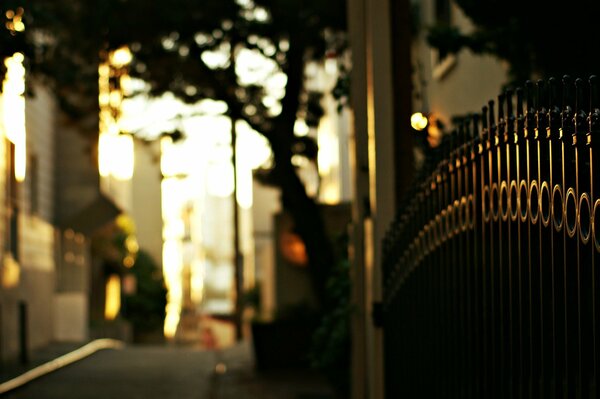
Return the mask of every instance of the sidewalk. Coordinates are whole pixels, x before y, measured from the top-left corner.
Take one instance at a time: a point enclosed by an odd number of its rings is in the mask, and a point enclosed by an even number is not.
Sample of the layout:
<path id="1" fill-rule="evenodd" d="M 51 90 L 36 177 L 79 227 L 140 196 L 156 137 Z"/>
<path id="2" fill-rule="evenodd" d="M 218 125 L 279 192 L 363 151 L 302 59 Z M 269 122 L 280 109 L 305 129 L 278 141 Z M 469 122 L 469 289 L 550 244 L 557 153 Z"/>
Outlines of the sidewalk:
<path id="1" fill-rule="evenodd" d="M 335 397 L 324 377 L 311 370 L 281 370 L 265 372 L 257 372 L 254 368 L 251 344 L 247 341 L 238 344 L 215 355 L 217 367 L 214 374 L 211 386 L 211 399 L 253 399 L 257 398 L 264 399 L 334 399 Z M 226 366 L 226 371 L 219 370 L 219 363 Z"/>

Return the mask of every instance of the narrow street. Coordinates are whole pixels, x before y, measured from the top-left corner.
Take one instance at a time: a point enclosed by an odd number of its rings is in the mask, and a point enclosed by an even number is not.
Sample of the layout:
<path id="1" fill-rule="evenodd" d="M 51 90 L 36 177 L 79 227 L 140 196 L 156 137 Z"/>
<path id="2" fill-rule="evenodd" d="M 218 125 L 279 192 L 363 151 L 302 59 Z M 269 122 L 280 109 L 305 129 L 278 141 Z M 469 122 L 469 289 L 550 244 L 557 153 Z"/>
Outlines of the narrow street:
<path id="1" fill-rule="evenodd" d="M 186 399 L 190 398 L 217 399 L 249 398 L 256 399 L 321 399 L 332 398 L 331 392 L 321 377 L 306 371 L 283 371 L 260 375 L 253 371 L 249 345 L 242 344 L 221 352 L 205 351 L 195 349 L 174 347 L 128 347 L 118 350 L 102 350 L 80 361 L 31 382 L 3 396 L 8 399 L 32 398 L 41 399 L 104 399 L 108 398 L 149 399 Z"/>

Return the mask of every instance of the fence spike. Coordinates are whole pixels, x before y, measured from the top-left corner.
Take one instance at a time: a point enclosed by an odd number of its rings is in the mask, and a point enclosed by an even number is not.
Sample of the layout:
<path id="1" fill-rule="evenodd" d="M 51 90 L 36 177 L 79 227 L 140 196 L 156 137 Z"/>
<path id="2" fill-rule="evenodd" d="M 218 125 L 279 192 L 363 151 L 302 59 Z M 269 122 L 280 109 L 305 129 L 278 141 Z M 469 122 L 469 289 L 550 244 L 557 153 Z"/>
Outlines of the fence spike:
<path id="1" fill-rule="evenodd" d="M 590 133 L 600 131 L 600 112 L 599 95 L 598 78 L 595 74 L 589 77 L 590 93 L 590 106 L 589 125 L 589 129 Z"/>
<path id="2" fill-rule="evenodd" d="M 548 99 L 546 87 L 546 82 L 543 80 L 538 80 L 536 85 L 537 91 L 536 123 L 536 138 L 541 138 L 546 136 L 547 120 L 548 117 L 547 112 L 547 101 Z"/>
<path id="3" fill-rule="evenodd" d="M 471 138 L 473 139 L 477 139 L 475 138 L 479 137 L 479 125 L 480 115 L 476 113 L 477 114 L 473 114 L 472 119 L 473 129 L 471 132 Z"/>
<path id="4" fill-rule="evenodd" d="M 547 137 L 549 138 L 553 137 L 557 139 L 560 126 L 559 117 L 560 119 L 560 100 L 559 91 L 560 87 L 558 81 L 553 77 L 551 77 L 548 82 L 548 102 L 549 106 L 548 117 L 548 130 Z"/>
<path id="5" fill-rule="evenodd" d="M 505 132 L 506 123 L 504 111 L 505 103 L 505 95 L 506 94 L 502 93 L 498 95 L 498 107 L 497 130 L 497 135 L 500 136 L 504 134 Z"/>
<path id="6" fill-rule="evenodd" d="M 519 86 L 516 90 L 517 98 L 517 116 L 518 118 L 523 116 L 524 112 L 523 111 L 523 89 L 520 87 Z"/>
<path id="7" fill-rule="evenodd" d="M 488 121 L 488 139 L 492 140 L 496 133 L 496 124 L 494 108 L 494 100 L 490 100 L 488 103 L 489 108 Z"/>
<path id="8" fill-rule="evenodd" d="M 489 107 L 486 106 L 482 107 L 482 115 L 481 119 L 482 125 L 482 135 L 487 133 L 488 123 L 488 108 Z"/>
<path id="9" fill-rule="evenodd" d="M 534 88 L 534 83 L 528 80 L 526 83 L 526 103 L 525 122 L 524 127 L 525 137 L 531 137 L 536 127 L 535 119 Z"/>
<path id="10" fill-rule="evenodd" d="M 571 77 L 566 74 L 563 78 L 563 104 L 561 116 L 562 121 L 561 134 L 562 138 L 565 139 L 572 134 L 573 130 L 573 109 L 574 99 L 573 82 Z"/>
<path id="11" fill-rule="evenodd" d="M 584 81 L 578 77 L 575 81 L 575 97 L 576 101 L 575 106 L 576 110 L 574 124 L 575 129 L 573 134 L 577 135 L 584 134 L 586 129 L 585 124 L 587 120 L 587 116 L 586 109 L 588 108 L 585 103 L 585 90 Z"/>
<path id="12" fill-rule="evenodd" d="M 512 89 L 507 89 L 506 92 L 506 134 L 510 134 L 514 133 L 515 129 L 515 120 L 516 120 L 513 107 L 513 94 L 514 94 Z"/>

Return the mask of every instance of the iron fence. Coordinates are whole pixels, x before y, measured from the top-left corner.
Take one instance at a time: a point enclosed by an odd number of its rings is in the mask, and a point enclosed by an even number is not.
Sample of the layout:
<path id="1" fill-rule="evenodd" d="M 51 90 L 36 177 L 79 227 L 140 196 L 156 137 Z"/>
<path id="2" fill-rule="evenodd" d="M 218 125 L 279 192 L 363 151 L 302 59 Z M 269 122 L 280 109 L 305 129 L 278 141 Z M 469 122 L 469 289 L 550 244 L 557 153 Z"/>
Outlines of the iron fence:
<path id="1" fill-rule="evenodd" d="M 418 184 L 412 187 L 384 241 L 384 321 L 387 398 L 591 398 L 597 396 L 600 305 L 600 270 L 596 270 L 600 260 L 600 173 L 594 171 L 600 137 L 600 108 L 598 79 L 592 76 L 588 82 L 564 77 L 562 81 L 551 79 L 503 93 L 476 114 L 463 119 L 430 158 Z"/>

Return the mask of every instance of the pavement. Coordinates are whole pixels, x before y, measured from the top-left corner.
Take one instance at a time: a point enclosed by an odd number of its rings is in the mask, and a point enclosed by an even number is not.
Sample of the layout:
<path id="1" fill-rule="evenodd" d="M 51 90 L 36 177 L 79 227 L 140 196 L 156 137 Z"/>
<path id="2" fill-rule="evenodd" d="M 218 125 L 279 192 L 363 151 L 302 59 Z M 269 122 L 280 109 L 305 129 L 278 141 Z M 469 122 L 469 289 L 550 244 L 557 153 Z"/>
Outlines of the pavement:
<path id="1" fill-rule="evenodd" d="M 158 346 L 125 346 L 120 349 L 104 349 L 29 382 L 0 396 L 13 399 L 29 398 L 44 399 L 94 399 L 98 398 L 183 399 L 191 398 L 220 399 L 334 399 L 333 392 L 323 377 L 311 370 L 280 370 L 262 373 L 255 371 L 251 345 L 247 340 L 227 348 L 215 350 L 170 345 Z M 4 369 L 0 374 L 0 384 L 35 367 L 53 360 L 78 348 L 82 344 L 53 344 L 32 354 L 30 363 L 26 366 L 15 366 Z"/>

